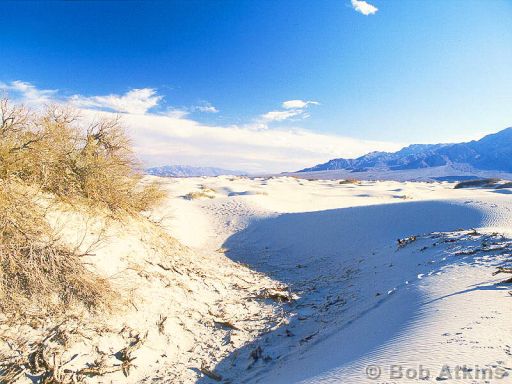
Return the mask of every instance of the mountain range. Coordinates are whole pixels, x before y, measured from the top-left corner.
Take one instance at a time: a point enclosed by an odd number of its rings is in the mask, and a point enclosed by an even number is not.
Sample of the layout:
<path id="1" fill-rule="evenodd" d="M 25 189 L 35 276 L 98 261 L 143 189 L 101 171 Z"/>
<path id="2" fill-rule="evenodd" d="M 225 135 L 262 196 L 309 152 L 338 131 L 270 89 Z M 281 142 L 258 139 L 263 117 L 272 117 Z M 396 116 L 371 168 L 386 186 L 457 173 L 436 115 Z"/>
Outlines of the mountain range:
<path id="1" fill-rule="evenodd" d="M 246 173 L 242 171 L 226 170 L 226 169 L 210 167 L 197 167 L 182 165 L 165 165 L 165 166 L 146 168 L 146 173 L 150 175 L 165 177 L 184 177 L 207 176 L 234 175 L 245 175 Z"/>
<path id="2" fill-rule="evenodd" d="M 512 172 L 512 127 L 493 134 L 488 135 L 479 140 L 461 143 L 445 144 L 412 144 L 394 153 L 384 152 L 372 152 L 355 159 L 338 158 L 309 168 L 303 169 L 297 172 L 310 172 L 340 170 L 355 172 L 386 171 L 399 171 L 421 169 L 438 167 L 487 171 Z"/>

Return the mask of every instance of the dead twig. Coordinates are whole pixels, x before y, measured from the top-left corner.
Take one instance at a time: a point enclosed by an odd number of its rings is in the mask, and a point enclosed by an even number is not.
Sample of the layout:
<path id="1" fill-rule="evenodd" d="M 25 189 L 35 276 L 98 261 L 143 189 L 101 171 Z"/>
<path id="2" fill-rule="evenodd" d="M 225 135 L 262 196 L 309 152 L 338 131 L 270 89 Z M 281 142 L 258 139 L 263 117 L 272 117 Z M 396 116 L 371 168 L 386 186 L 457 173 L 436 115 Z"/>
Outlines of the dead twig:
<path id="1" fill-rule="evenodd" d="M 512 273 L 512 268 L 501 267 L 497 267 L 497 271 L 493 272 L 492 276 L 493 275 L 494 276 L 501 273 Z"/>
<path id="2" fill-rule="evenodd" d="M 412 236 L 401 239 L 397 239 L 397 242 L 398 248 L 402 248 L 411 243 L 417 240 L 417 236 Z"/>
<path id="3" fill-rule="evenodd" d="M 204 362 L 203 362 L 200 369 L 201 372 L 208 377 L 216 381 L 220 381 L 222 380 L 222 376 L 214 371 L 207 368 Z"/>

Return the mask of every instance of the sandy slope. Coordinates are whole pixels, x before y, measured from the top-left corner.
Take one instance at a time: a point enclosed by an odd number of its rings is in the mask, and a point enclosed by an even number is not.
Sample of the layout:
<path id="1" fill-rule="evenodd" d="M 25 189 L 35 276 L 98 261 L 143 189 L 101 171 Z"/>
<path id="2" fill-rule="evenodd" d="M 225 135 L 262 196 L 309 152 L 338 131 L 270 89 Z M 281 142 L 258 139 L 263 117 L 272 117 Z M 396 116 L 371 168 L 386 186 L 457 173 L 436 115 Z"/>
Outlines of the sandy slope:
<path id="1" fill-rule="evenodd" d="M 322 180 L 310 181 L 286 177 L 256 179 L 220 177 L 212 178 L 171 179 L 164 182 L 174 200 L 166 214 L 171 215 L 163 222 L 178 239 L 196 249 L 207 250 L 222 248 L 230 259 L 239 261 L 288 285 L 299 297 L 285 307 L 290 322 L 255 340 L 218 364 L 215 370 L 236 382 L 286 383 L 299 382 L 376 382 L 365 375 L 367 365 L 374 364 L 380 366 L 382 382 L 391 380 L 391 365 L 402 364 L 403 370 L 418 371 L 421 363 L 428 372 L 422 381 L 439 382 L 443 365 L 454 371 L 457 365 L 467 365 L 466 382 L 484 382 L 483 373 L 478 376 L 479 369 L 493 369 L 494 376 L 505 375 L 512 367 L 510 349 L 512 332 L 510 287 L 495 285 L 506 275 L 491 276 L 496 267 L 511 261 L 512 248 L 506 238 L 488 235 L 493 231 L 510 237 L 512 230 L 511 202 L 507 190 L 454 190 L 450 183 L 366 182 L 355 185 Z M 398 250 L 396 239 L 414 235 L 419 237 L 410 244 Z M 206 197 L 189 200 L 182 198 L 189 192 L 209 191 Z M 395 377 L 395 382 L 414 382 L 418 380 Z M 509 375 L 499 382 L 511 381 Z M 198 382 L 211 382 L 208 377 Z M 469 232 L 474 227 L 479 233 Z"/>
<path id="2" fill-rule="evenodd" d="M 219 252 L 194 249 L 185 246 L 170 236 L 165 230 L 149 221 L 134 217 L 111 219 L 101 215 L 90 216 L 69 207 L 49 212 L 48 219 L 59 232 L 63 241 L 89 251 L 83 259 L 90 271 L 108 279 L 117 295 L 112 301 L 112 312 L 90 315 L 77 308 L 62 318 L 51 319 L 35 314 L 29 322 L 12 320 L 0 315 L 0 370 L 9 367 L 9 362 L 15 362 L 23 370 L 18 382 L 50 382 L 42 377 L 49 372 L 62 383 L 76 382 L 97 383 L 135 383 L 148 382 L 171 383 L 191 383 L 241 346 L 278 326 L 283 319 L 279 304 L 264 297 L 276 293 L 287 292 L 281 284 L 230 260 Z"/>

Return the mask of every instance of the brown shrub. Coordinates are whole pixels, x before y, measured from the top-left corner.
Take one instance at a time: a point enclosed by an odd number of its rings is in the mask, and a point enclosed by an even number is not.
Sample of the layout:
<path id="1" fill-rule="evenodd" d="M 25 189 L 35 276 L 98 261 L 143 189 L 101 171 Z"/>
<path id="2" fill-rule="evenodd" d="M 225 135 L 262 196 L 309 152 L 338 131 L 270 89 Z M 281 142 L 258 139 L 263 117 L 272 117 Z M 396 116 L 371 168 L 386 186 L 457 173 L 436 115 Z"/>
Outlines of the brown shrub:
<path id="1" fill-rule="evenodd" d="M 355 179 L 346 179 L 345 180 L 341 180 L 340 179 L 339 184 L 343 185 L 346 184 L 360 184 L 360 181 Z"/>
<path id="2" fill-rule="evenodd" d="M 163 197 L 163 193 L 156 184 L 141 183 L 142 174 L 139 170 L 128 139 L 118 118 L 103 119 L 85 125 L 74 110 L 52 105 L 42 112 L 33 112 L 21 106 L 9 104 L 8 100 L 0 100 L 0 311 L 13 314 L 52 313 L 64 312 L 71 304 L 79 304 L 89 309 L 108 307 L 114 295 L 108 283 L 85 268 L 79 252 L 63 245 L 46 219 L 45 205 L 37 201 L 44 193 L 56 197 L 55 201 L 78 202 L 81 207 L 90 208 L 94 207 L 107 208 L 113 213 L 126 213 L 133 214 L 147 209 Z"/>
<path id="3" fill-rule="evenodd" d="M 215 196 L 206 192 L 200 191 L 196 191 L 198 192 L 191 192 L 183 196 L 184 199 L 189 200 L 194 200 L 204 198 L 214 199 L 216 197 Z"/>
<path id="4" fill-rule="evenodd" d="M 512 188 L 512 182 L 506 182 L 497 186 L 496 185 L 496 189 L 499 189 Z"/>
<path id="5" fill-rule="evenodd" d="M 71 109 L 51 105 L 42 113 L 33 113 L 22 107 L 9 104 L 7 100 L 3 100 L 0 105 L 0 178 L 5 179 L 15 177 L 31 185 L 38 185 L 43 191 L 52 193 L 64 200 L 86 199 L 89 205 L 104 205 L 112 211 L 124 211 L 132 213 L 147 209 L 158 202 L 164 195 L 155 184 L 141 185 L 142 174 L 132 151 L 130 142 L 118 117 L 100 120 L 84 125 L 77 113 Z"/>
<path id="6" fill-rule="evenodd" d="M 44 217 L 44 212 L 40 205 L 34 202 L 34 192 L 24 186 L 11 182 L 0 181 L 0 310 L 4 313 L 27 314 L 25 315 L 63 312 L 70 304 L 83 304 L 87 309 L 107 307 L 112 294 L 109 284 L 86 269 L 80 259 L 81 255 L 60 244 L 55 237 L 51 228 Z"/>
<path id="7" fill-rule="evenodd" d="M 500 179 L 496 178 L 487 178 L 485 179 L 481 179 L 464 181 L 457 183 L 454 187 L 454 189 L 468 188 L 477 187 L 481 187 L 483 188 L 488 187 L 492 187 L 500 181 Z"/>

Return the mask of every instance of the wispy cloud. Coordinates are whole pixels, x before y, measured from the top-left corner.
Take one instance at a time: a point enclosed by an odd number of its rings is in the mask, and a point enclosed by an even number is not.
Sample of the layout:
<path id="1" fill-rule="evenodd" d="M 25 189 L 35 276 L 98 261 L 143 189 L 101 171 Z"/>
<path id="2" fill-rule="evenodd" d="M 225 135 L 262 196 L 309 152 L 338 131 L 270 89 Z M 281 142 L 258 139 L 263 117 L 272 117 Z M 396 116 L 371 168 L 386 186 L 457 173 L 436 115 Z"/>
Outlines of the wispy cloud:
<path id="1" fill-rule="evenodd" d="M 216 166 L 229 169 L 240 169 L 250 172 L 278 172 L 303 168 L 337 157 L 354 157 L 373 150 L 396 150 L 401 146 L 392 143 L 362 140 L 327 134 L 321 134 L 298 128 L 279 126 L 279 122 L 307 116 L 306 109 L 317 102 L 307 102 L 299 103 L 294 100 L 282 103 L 283 110 L 269 112 L 252 120 L 252 123 L 237 125 L 207 125 L 191 118 L 188 110 L 169 107 L 162 113 L 163 106 L 158 103 L 163 99 L 154 89 L 146 88 L 144 93 L 139 89 L 128 92 L 124 95 L 95 96 L 87 97 L 76 95 L 67 98 L 62 96 L 56 90 L 40 90 L 28 83 L 16 82 L 7 85 L 0 83 L 3 88 L 16 89 L 18 101 L 72 103 L 80 108 L 82 115 L 87 119 L 93 119 L 99 116 L 109 116 L 116 112 L 123 112 L 123 120 L 135 146 L 136 152 L 142 161 L 148 166 L 168 164 L 187 164 L 195 166 Z M 270 122 L 274 123 L 271 130 L 267 128 Z M 159 107 L 157 112 L 151 112 L 153 107 Z"/>
<path id="2" fill-rule="evenodd" d="M 375 14 L 378 10 L 378 8 L 371 4 L 363 0 L 351 0 L 352 8 L 356 11 L 362 14 L 367 16 L 373 14 Z"/>
<path id="3" fill-rule="evenodd" d="M 107 110 L 115 112 L 135 114 L 144 114 L 153 108 L 157 106 L 162 99 L 162 96 L 157 95 L 156 90 L 151 88 L 142 88 L 140 89 L 133 89 L 122 95 L 113 94 L 102 96 L 96 96 L 86 97 L 79 95 L 72 96 L 69 100 L 71 104 L 81 108 L 90 108 L 102 110 Z"/>
<path id="4" fill-rule="evenodd" d="M 53 101 L 57 94 L 57 90 L 42 90 L 37 88 L 30 83 L 21 81 L 14 81 L 8 84 L 6 83 L 0 82 L 0 90 L 4 91 L 9 95 L 13 95 L 15 96 L 20 95 L 25 103 L 34 106 L 38 106 L 43 105 L 49 103 Z"/>
<path id="5" fill-rule="evenodd" d="M 293 100 L 292 100 L 290 100 L 282 103 L 282 107 L 286 109 L 299 109 L 307 107 L 309 105 L 318 105 L 320 104 L 316 101 Z"/>
<path id="6" fill-rule="evenodd" d="M 175 108 L 168 108 L 166 112 L 162 113 L 164 115 L 172 118 L 176 118 L 179 119 L 187 117 L 190 113 L 189 111 L 181 109 Z"/>
<path id="7" fill-rule="evenodd" d="M 207 113 L 218 113 L 219 111 L 217 108 L 210 103 L 208 102 L 206 102 L 202 104 L 194 107 L 193 110 L 200 112 Z"/>
<path id="8" fill-rule="evenodd" d="M 265 122 L 276 122 L 283 121 L 289 119 L 293 117 L 299 116 L 303 114 L 303 110 L 299 109 L 293 109 L 295 110 L 275 111 L 271 111 L 261 115 L 261 120 Z"/>
<path id="9" fill-rule="evenodd" d="M 268 124 L 274 122 L 280 122 L 291 119 L 298 120 L 307 119 L 310 115 L 305 110 L 311 105 L 316 105 L 320 104 L 316 101 L 307 101 L 296 99 L 292 100 L 285 101 L 281 104 L 282 110 L 277 110 L 271 111 L 261 115 L 257 121 L 262 128 L 268 128 Z"/>
<path id="10" fill-rule="evenodd" d="M 215 126 L 205 125 L 187 118 L 171 118 L 167 116 L 150 114 L 146 115 L 128 115 L 123 119 L 129 128 L 138 152 L 147 165 L 180 164 L 188 164 L 198 166 L 211 165 L 229 169 L 232 168 L 245 170 L 251 172 L 279 172 L 289 170 L 295 170 L 342 156 L 355 157 L 373 150 L 395 150 L 399 148 L 398 144 L 362 140 L 326 134 L 321 134 L 297 128 L 281 128 L 262 130 L 248 129 L 244 126 Z"/>

